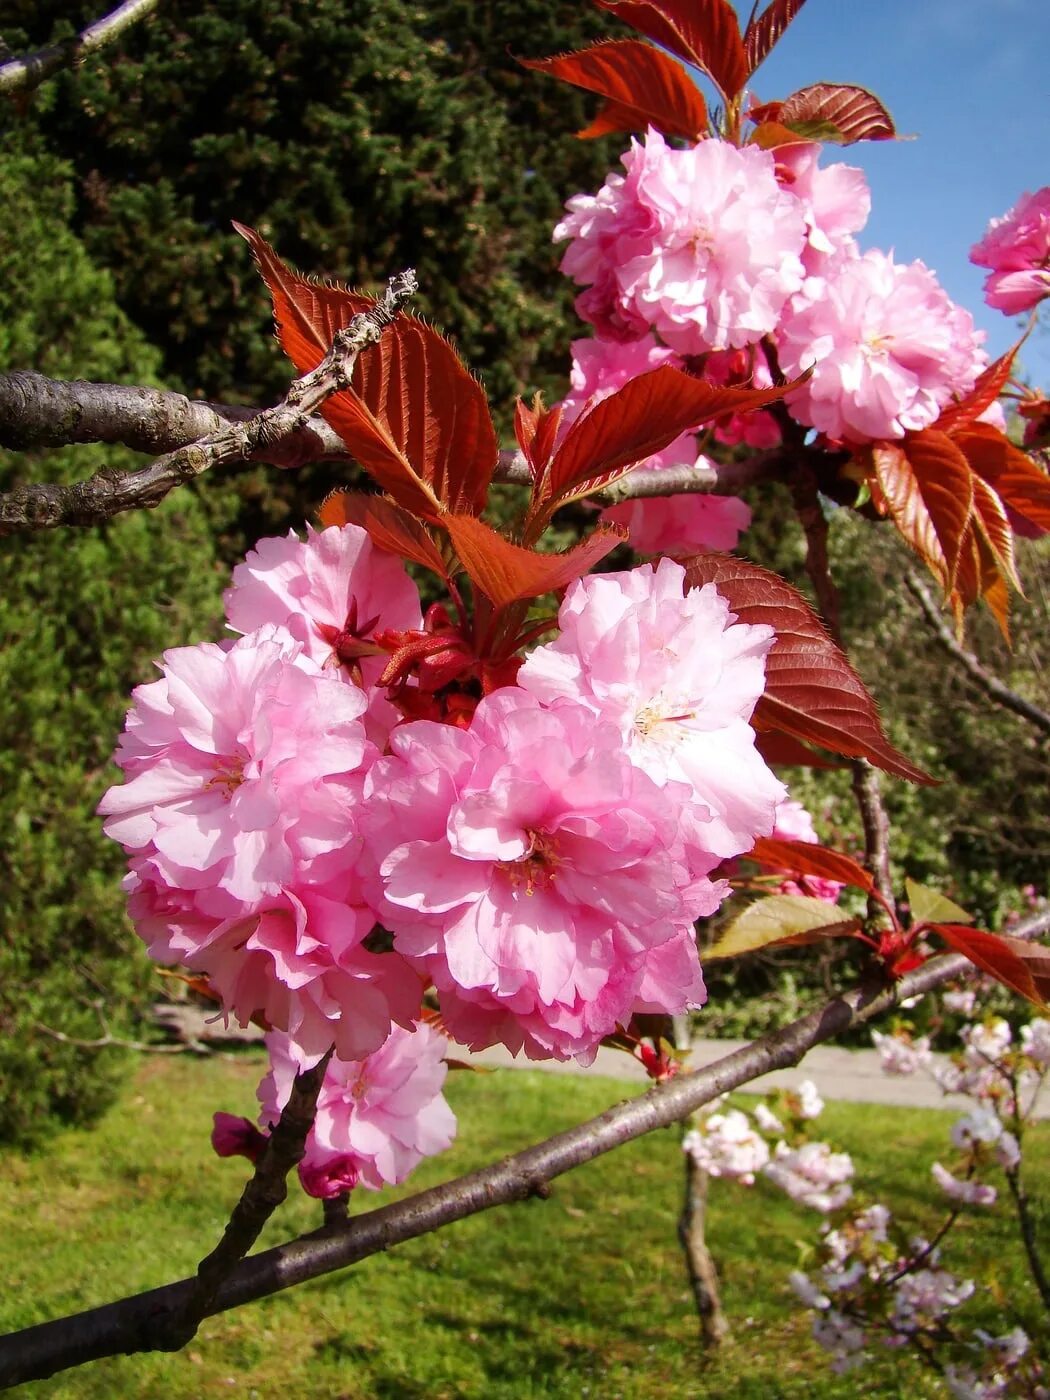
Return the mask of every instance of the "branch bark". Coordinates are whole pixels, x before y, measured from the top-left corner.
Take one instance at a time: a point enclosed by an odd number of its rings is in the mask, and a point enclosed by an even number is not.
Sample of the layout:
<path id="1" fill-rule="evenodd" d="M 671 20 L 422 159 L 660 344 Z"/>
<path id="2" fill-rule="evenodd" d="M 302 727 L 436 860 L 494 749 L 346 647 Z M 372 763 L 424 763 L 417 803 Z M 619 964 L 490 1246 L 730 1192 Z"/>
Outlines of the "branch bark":
<path id="1" fill-rule="evenodd" d="M 699 1071 L 677 1077 L 570 1130 L 487 1167 L 385 1207 L 351 1218 L 344 1229 L 304 1237 L 244 1259 L 219 1289 L 206 1315 L 231 1309 L 349 1265 L 401 1243 L 493 1207 L 544 1194 L 551 1179 L 647 1133 L 676 1123 L 715 1098 L 769 1072 L 797 1064 L 813 1046 L 872 1020 L 909 997 L 921 994 L 974 969 L 960 954 L 936 958 L 891 987 L 868 983 L 836 998 L 789 1025 Z M 36 1380 L 105 1356 L 156 1348 L 194 1288 L 194 1280 L 182 1280 L 141 1294 L 0 1338 L 0 1386 Z M 1020 924 L 1013 935 L 1034 938 L 1050 929 L 1049 911 Z"/>
<path id="2" fill-rule="evenodd" d="M 250 460 L 289 435 L 301 431 L 308 417 L 332 394 L 348 387 L 358 353 L 377 340 L 416 288 L 415 274 L 411 270 L 391 279 L 384 300 L 370 310 L 354 317 L 346 328 L 337 332 L 330 350 L 316 370 L 293 382 L 281 403 L 242 422 L 227 423 L 205 437 L 156 460 L 150 466 L 136 472 L 114 472 L 103 469 L 87 481 L 67 486 L 51 484 L 26 485 L 0 498 L 0 536 L 19 530 L 97 524 L 126 509 L 156 506 L 174 485 L 191 480 L 215 466 L 228 462 Z"/>
<path id="3" fill-rule="evenodd" d="M 904 582 L 916 600 L 940 643 L 993 702 L 1019 715 L 1046 735 L 1050 735 L 1050 715 L 1006 686 L 987 670 L 973 653 L 965 648 L 956 640 L 925 583 L 913 569 L 907 569 L 904 575 Z"/>
<path id="4" fill-rule="evenodd" d="M 63 68 L 77 66 L 93 53 L 114 40 L 126 29 L 156 9 L 158 0 L 127 0 L 116 9 L 94 22 L 73 39 L 9 61 L 0 66 L 0 93 L 22 92 L 33 89 L 54 73 Z"/>

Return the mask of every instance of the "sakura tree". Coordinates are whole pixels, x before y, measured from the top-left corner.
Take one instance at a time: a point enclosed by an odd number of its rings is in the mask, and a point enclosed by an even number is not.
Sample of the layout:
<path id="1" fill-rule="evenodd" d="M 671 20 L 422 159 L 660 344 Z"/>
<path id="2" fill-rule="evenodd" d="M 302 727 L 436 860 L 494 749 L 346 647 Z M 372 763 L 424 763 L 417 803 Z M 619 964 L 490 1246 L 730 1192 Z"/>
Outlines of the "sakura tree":
<path id="1" fill-rule="evenodd" d="M 892 881 L 879 773 L 921 784 L 933 779 L 892 745 L 841 643 L 824 502 L 890 521 L 929 568 L 962 631 L 965 609 L 982 600 L 1006 630 L 1014 534 L 1050 529 L 1050 480 L 1039 460 L 1008 436 L 999 397 L 1013 393 L 1013 352 L 989 365 L 969 313 L 952 303 L 929 269 L 856 244 L 870 205 L 862 173 L 825 155 L 824 146 L 894 138 L 891 117 L 868 91 L 820 83 L 761 106 L 749 98 L 750 79 L 802 5 L 775 0 L 742 27 L 727 0 L 597 1 L 642 36 L 524 65 L 598 93 L 606 103 L 587 133 L 633 132 L 632 144 L 600 190 L 573 195 L 555 232 L 592 336 L 574 339 L 570 391 L 560 405 L 518 401 L 513 449 L 501 447 L 482 387 L 439 332 L 407 311 L 415 279 L 400 272 L 380 299 L 295 273 L 256 231 L 239 226 L 272 297 L 278 338 L 297 375 L 281 405 L 257 414 L 186 404 L 161 457 L 138 473 L 103 473 L 74 487 L 26 486 L 0 500 L 0 532 L 84 525 L 155 503 L 179 484 L 244 457 L 290 467 L 321 457 L 360 465 L 377 489 L 336 492 L 301 536 L 260 540 L 234 572 L 225 600 L 230 640 L 169 650 L 133 697 L 100 816 L 128 856 L 128 912 L 154 960 L 183 967 L 224 1017 L 264 1025 L 271 1058 L 258 1125 L 217 1111 L 212 1145 L 255 1166 L 224 1236 L 192 1279 L 18 1334 L 0 1345 L 0 1377 L 19 1382 L 118 1351 L 181 1347 L 203 1319 L 493 1205 L 548 1192 L 551 1177 L 654 1128 L 680 1121 L 720 1095 L 974 966 L 1042 1007 L 1050 984 L 1043 912 L 1005 934 L 971 928 L 966 913 L 928 890 L 905 917 Z M 450 1142 L 456 1126 L 442 1095 L 446 1042 L 590 1064 L 603 1043 L 631 1049 L 658 1083 L 647 1095 L 478 1173 L 346 1221 L 350 1193 L 396 1181 Z M 706 1000 L 697 930 L 739 892 L 759 895 L 725 917 L 705 956 L 718 959 L 788 942 L 853 939 L 860 959 L 857 988 L 700 1073 L 678 1072 L 669 1026 Z M 973 255 L 991 268 L 990 299 L 1012 313 L 1046 297 L 1050 208 L 1043 190 L 995 224 Z M 767 481 L 786 483 L 803 526 L 819 613 L 784 580 L 730 551 L 750 518 L 741 490 Z M 866 840 L 864 861 L 825 848 L 777 771 L 826 759 L 850 763 Z M 26 378 L 11 417 L 25 441 L 42 403 L 73 402 L 103 441 L 134 440 L 144 406 L 170 415 L 175 396 Z M 710 1172 L 730 1158 L 800 1191 L 822 1175 L 837 1201 L 849 1173 L 815 1145 L 773 1151 L 732 1111 L 722 1116 L 722 1158 L 698 1137 L 692 1155 Z M 294 1165 L 305 1191 L 325 1202 L 326 1231 L 248 1256 Z M 571 550 L 550 547 L 550 526 L 583 501 L 604 514 Z M 525 488 L 520 513 L 503 529 L 484 517 L 491 489 L 509 481 Z M 1046 427 L 1045 401 L 1023 394 L 1033 449 Z M 712 116 L 693 77 L 699 70 L 721 94 Z M 626 543 L 651 561 L 619 568 Z"/>

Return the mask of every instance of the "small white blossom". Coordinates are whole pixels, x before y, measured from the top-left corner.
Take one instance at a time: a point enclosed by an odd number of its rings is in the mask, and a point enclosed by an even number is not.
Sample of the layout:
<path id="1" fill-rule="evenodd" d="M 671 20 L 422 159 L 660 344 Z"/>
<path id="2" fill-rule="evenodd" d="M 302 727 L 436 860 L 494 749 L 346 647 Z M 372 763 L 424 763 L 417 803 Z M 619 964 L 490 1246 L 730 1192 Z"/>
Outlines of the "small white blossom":
<path id="1" fill-rule="evenodd" d="M 796 1091 L 799 1101 L 799 1115 L 805 1119 L 813 1119 L 819 1116 L 825 1106 L 812 1080 L 806 1080 L 799 1085 Z"/>
<path id="2" fill-rule="evenodd" d="M 950 1198 L 965 1204 L 987 1206 L 993 1205 L 997 1198 L 996 1188 L 990 1185 L 974 1181 L 960 1180 L 947 1171 L 940 1163 L 934 1163 L 931 1172 L 936 1182 Z"/>
<path id="3" fill-rule="evenodd" d="M 848 1183 L 855 1170 L 851 1158 L 846 1153 L 833 1153 L 825 1142 L 807 1142 L 794 1151 L 781 1141 L 776 1147 L 774 1160 L 765 1167 L 765 1175 L 793 1199 L 825 1214 L 840 1208 L 852 1196 L 852 1188 Z"/>
<path id="4" fill-rule="evenodd" d="M 903 1076 L 912 1074 L 929 1065 L 931 1058 L 929 1038 L 925 1036 L 912 1040 L 899 1035 L 887 1035 L 873 1030 L 872 1039 L 879 1053 L 881 1069 L 886 1074 Z"/>

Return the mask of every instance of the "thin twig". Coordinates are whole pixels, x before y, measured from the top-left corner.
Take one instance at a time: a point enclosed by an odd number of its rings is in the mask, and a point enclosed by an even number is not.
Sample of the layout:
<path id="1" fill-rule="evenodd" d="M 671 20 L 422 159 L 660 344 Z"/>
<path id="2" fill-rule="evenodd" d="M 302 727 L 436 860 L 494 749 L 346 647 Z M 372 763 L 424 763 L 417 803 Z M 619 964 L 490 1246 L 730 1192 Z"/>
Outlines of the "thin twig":
<path id="1" fill-rule="evenodd" d="M 357 355 L 381 335 L 416 288 L 415 274 L 411 270 L 391 279 L 384 300 L 368 311 L 355 315 L 347 326 L 336 333 L 330 350 L 316 370 L 293 382 L 281 403 L 242 423 L 232 423 L 136 472 L 100 471 L 87 481 L 71 485 L 39 484 L 24 486 L 0 498 L 0 536 L 18 530 L 52 528 L 66 524 L 97 524 L 128 508 L 156 506 L 174 485 L 191 480 L 209 469 L 230 461 L 251 459 L 265 447 L 302 428 L 305 419 L 331 395 L 348 387 Z"/>
<path id="2" fill-rule="evenodd" d="M 904 581 L 920 607 L 940 643 L 994 702 L 1010 710 L 1041 730 L 1043 734 L 1050 735 L 1050 714 L 1010 689 L 987 670 L 975 655 L 956 640 L 925 583 L 913 569 L 907 569 L 904 574 Z"/>
<path id="3" fill-rule="evenodd" d="M 141 1053 L 156 1054 L 179 1054 L 191 1051 L 201 1054 L 210 1054 L 207 1048 L 199 1043 L 172 1045 L 160 1045 L 125 1039 L 114 1035 L 107 1030 L 101 1036 L 93 1038 L 84 1038 L 74 1037 L 41 1023 L 35 1023 L 34 1029 L 60 1043 L 84 1049 L 119 1048 Z"/>
<path id="4" fill-rule="evenodd" d="M 63 68 L 78 66 L 91 54 L 116 39 L 124 30 L 156 9 L 158 0 L 126 0 L 112 12 L 95 21 L 74 38 L 7 62 L 0 66 L 0 92 L 20 92 L 35 88 L 48 77 Z"/>
<path id="5" fill-rule="evenodd" d="M 934 959 L 890 988 L 868 984 L 836 998 L 789 1025 L 697 1072 L 682 1074 L 570 1130 L 490 1166 L 385 1207 L 351 1218 L 346 1229 L 331 1234 L 307 1236 L 244 1259 L 219 1290 L 209 1310 L 218 1313 L 347 1266 L 381 1251 L 492 1207 L 530 1198 L 555 1177 L 658 1128 L 675 1124 L 711 1100 L 771 1071 L 795 1065 L 813 1046 L 874 1019 L 910 996 L 921 995 L 973 967 L 961 954 Z M 194 1286 L 194 1280 L 185 1280 L 0 1338 L 0 1386 L 41 1378 L 103 1356 L 157 1348 Z M 1013 936 L 1034 938 L 1050 929 L 1050 910 L 1019 924 Z"/>

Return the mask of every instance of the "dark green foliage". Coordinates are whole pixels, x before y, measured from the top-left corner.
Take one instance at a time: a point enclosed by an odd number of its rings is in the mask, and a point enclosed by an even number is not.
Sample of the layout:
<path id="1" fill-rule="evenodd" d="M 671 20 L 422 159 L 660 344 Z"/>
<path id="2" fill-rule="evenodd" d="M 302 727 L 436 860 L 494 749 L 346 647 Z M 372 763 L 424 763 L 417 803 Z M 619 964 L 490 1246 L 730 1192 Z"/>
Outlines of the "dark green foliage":
<path id="1" fill-rule="evenodd" d="M 132 684 L 151 678 L 150 660 L 164 648 L 203 634 L 217 613 L 219 583 L 203 512 L 194 496 L 182 491 L 155 512 L 122 517 L 105 530 L 65 531 L 0 541 L 0 1044 L 0 1138 L 30 1143 L 54 1121 L 89 1121 L 113 1096 L 122 1068 L 120 1051 L 79 1048 L 53 1038 L 42 1026 L 80 1040 L 130 1033 L 153 977 L 124 915 L 120 849 L 103 837 L 93 808 L 116 772 L 107 767 Z M 0 155 L 0 371 L 29 365 L 51 375 L 135 382 L 156 381 L 159 359 L 114 304 L 111 278 L 94 267 L 67 226 L 73 194 L 65 165 L 26 146 Z M 79 479 L 104 463 L 133 466 L 131 453 L 81 448 L 37 456 L 0 453 L 0 490 L 26 479 Z"/>
<path id="2" fill-rule="evenodd" d="M 508 409 L 515 393 L 555 382 L 566 374 L 569 283 L 557 273 L 550 233 L 568 194 L 597 186 L 624 144 L 620 139 L 583 143 L 572 136 L 593 114 L 595 99 L 519 68 L 507 50 L 533 57 L 580 45 L 609 31 L 616 23 L 586 4 L 381 0 L 174 0 L 78 72 L 57 77 L 30 112 L 53 149 L 75 164 L 78 226 L 92 259 L 113 271 L 119 304 L 163 351 L 166 380 L 213 397 L 273 395 L 285 383 L 286 368 L 268 336 L 269 302 L 229 221 L 257 226 L 288 261 L 357 285 L 377 285 L 408 264 L 419 271 L 422 310 L 456 338 L 468 363 L 482 374 L 494 402 Z M 39 43 L 96 13 L 92 5 L 17 0 L 6 8 L 8 41 Z"/>

